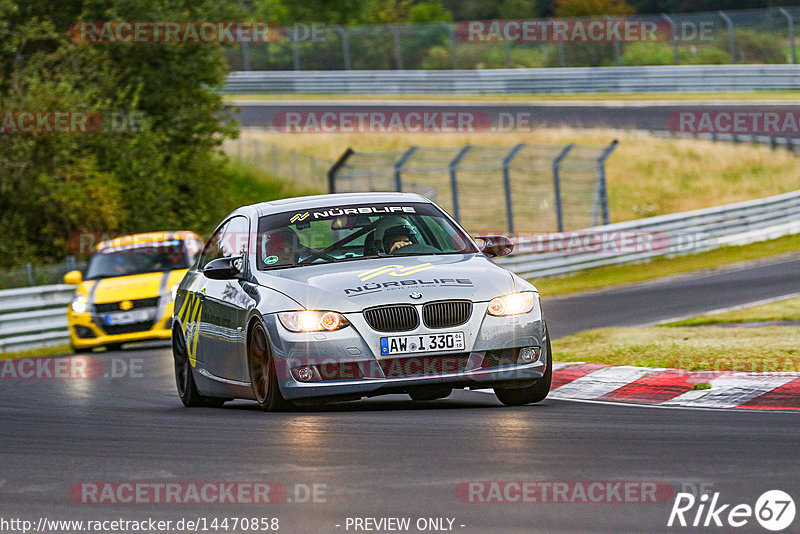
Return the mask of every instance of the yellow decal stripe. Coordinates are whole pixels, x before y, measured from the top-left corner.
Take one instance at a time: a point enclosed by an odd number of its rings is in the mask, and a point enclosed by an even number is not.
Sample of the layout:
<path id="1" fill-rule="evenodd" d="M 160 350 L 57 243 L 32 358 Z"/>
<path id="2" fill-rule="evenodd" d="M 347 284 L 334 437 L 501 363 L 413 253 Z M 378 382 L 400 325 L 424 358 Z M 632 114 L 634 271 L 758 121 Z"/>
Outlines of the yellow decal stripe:
<path id="1" fill-rule="evenodd" d="M 359 274 L 360 281 L 365 281 L 380 275 L 387 273 L 396 269 L 402 268 L 402 265 L 390 265 L 370 270 Z"/>

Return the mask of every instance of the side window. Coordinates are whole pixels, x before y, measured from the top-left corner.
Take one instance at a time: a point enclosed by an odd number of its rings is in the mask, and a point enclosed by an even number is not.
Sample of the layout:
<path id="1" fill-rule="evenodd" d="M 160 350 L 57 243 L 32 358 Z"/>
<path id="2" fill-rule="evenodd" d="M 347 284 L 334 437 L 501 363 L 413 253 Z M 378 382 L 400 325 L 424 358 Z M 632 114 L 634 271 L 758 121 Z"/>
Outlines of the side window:
<path id="1" fill-rule="evenodd" d="M 230 221 L 221 226 L 211 237 L 203 250 L 198 266 L 198 267 L 202 271 L 209 262 L 215 259 L 223 257 L 221 245 L 225 230 L 230 223 Z"/>
<path id="2" fill-rule="evenodd" d="M 238 216 L 231 219 L 227 225 L 221 243 L 222 257 L 241 256 L 247 257 L 249 232 L 249 223 L 247 217 Z"/>

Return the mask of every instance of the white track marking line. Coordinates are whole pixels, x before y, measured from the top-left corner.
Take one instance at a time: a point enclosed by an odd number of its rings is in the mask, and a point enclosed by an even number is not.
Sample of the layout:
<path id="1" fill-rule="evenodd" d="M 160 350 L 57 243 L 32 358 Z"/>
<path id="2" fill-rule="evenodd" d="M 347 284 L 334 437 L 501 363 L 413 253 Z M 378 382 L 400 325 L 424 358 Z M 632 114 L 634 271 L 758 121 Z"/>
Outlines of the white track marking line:
<path id="1" fill-rule="evenodd" d="M 660 370 L 651 368 L 624 366 L 612 367 L 601 368 L 551 391 L 549 395 L 553 398 L 586 399 L 594 399 L 600 397 L 647 375 Z"/>

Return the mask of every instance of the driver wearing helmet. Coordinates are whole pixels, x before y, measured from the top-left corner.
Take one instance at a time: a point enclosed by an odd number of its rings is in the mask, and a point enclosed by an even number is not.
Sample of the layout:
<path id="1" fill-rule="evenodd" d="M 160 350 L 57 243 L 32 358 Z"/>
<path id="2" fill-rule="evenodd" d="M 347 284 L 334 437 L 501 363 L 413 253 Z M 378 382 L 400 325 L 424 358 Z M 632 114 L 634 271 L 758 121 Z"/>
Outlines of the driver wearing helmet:
<path id="1" fill-rule="evenodd" d="M 271 265 L 290 265 L 297 262 L 297 258 L 299 239 L 295 232 L 287 228 L 283 228 L 270 232 L 265 236 L 265 240 L 263 244 L 263 253 L 264 261 Z M 269 262 L 268 260 L 276 256 L 278 260 Z"/>
<path id="2" fill-rule="evenodd" d="M 402 248 L 419 242 L 418 233 L 415 227 L 404 218 L 396 216 L 390 216 L 382 218 L 377 224 L 375 231 L 375 241 L 380 244 L 381 249 L 386 253 L 394 253 Z"/>

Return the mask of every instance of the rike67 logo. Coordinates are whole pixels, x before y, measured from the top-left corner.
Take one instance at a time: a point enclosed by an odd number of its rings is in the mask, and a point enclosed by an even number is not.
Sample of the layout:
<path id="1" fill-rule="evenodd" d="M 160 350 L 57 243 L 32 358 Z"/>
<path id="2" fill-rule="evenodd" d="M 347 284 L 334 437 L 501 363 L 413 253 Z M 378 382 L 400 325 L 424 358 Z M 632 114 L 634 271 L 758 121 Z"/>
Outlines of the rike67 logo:
<path id="1" fill-rule="evenodd" d="M 753 518 L 763 528 L 774 532 L 783 531 L 793 523 L 796 513 L 795 504 L 791 496 L 780 490 L 771 490 L 762 494 L 756 501 L 754 506 L 744 503 L 734 505 L 722 502 L 719 491 L 711 495 L 704 493 L 698 497 L 691 493 L 677 493 L 667 524 L 668 527 L 729 527 L 738 528 L 747 525 L 753 526 Z"/>

